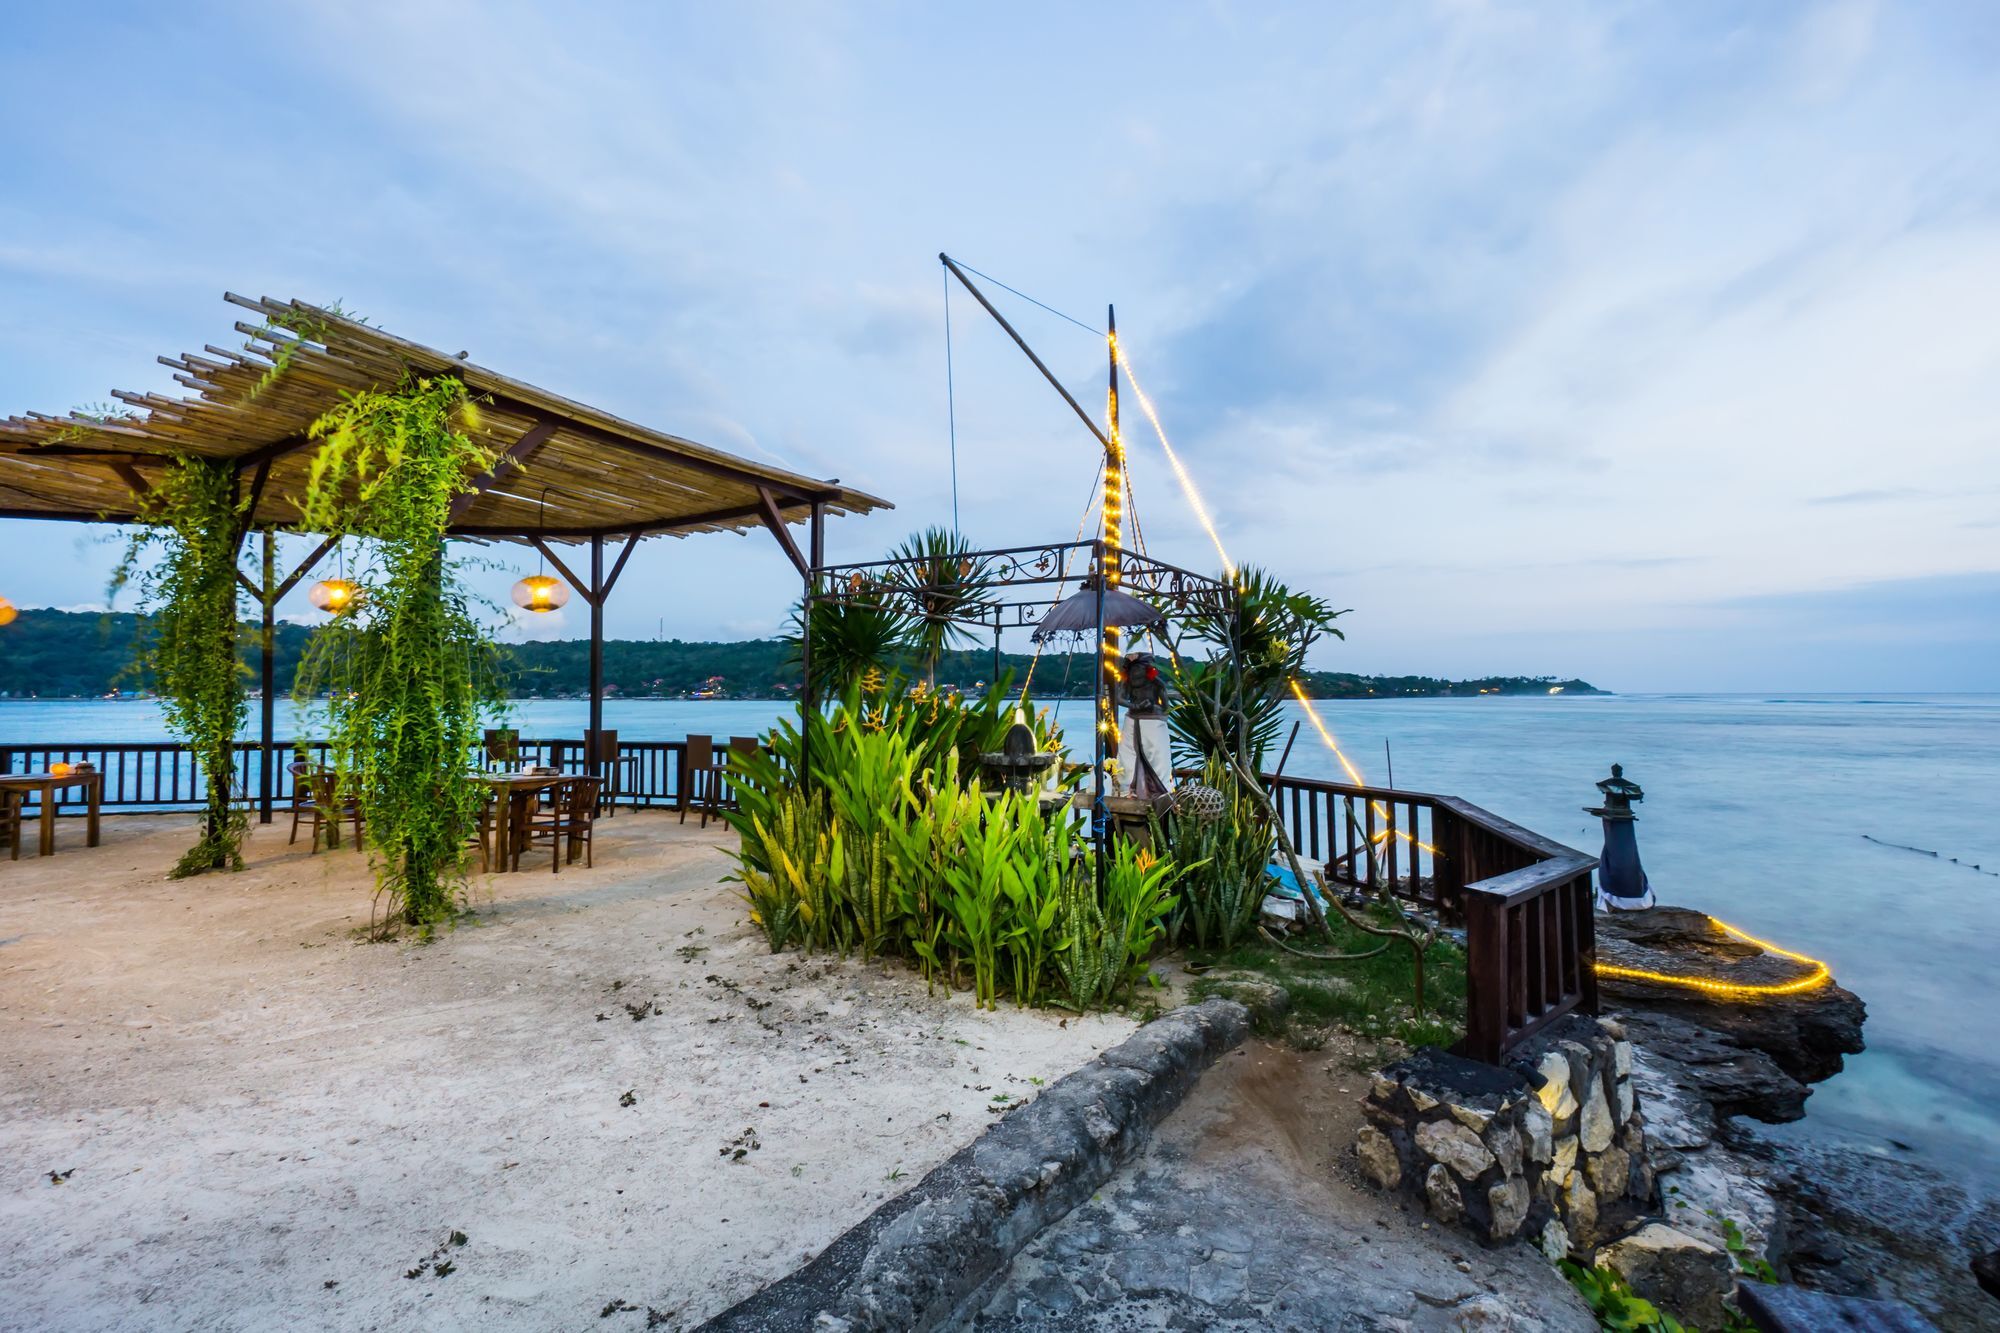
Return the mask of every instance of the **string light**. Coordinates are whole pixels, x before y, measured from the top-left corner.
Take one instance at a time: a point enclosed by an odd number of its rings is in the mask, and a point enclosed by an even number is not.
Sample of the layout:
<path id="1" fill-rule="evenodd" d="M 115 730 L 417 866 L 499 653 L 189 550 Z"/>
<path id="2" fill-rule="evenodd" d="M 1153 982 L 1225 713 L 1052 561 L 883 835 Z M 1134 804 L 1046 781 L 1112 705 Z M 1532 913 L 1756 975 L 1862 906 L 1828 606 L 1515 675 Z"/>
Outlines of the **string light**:
<path id="1" fill-rule="evenodd" d="M 1818 988 L 1831 982 L 1831 972 L 1826 963 L 1778 946 L 1713 917 L 1709 917 L 1710 922 L 1724 932 L 1773 954 L 1810 967 L 1806 975 L 1791 982 L 1763 984 L 1725 982 L 1708 978 L 1684 976 L 1599 963 L 1594 967 L 1597 975 L 1641 980 L 1692 989 L 1723 998 L 1749 998 L 1793 994 Z"/>
<path id="2" fill-rule="evenodd" d="M 1723 998 L 1750 998 L 1801 993 L 1832 983 L 1830 968 L 1824 962 L 1784 948 L 1710 916 L 1709 920 L 1723 932 L 1809 969 L 1805 975 L 1790 982 L 1762 984 L 1729 982 L 1598 963 L 1594 967 L 1597 975 L 1641 980 L 1692 989 Z M 1110 339 L 1113 357 L 1126 373 L 1142 411 L 1150 423 L 1188 503 L 1215 548 L 1230 578 L 1238 574 L 1198 489 L 1173 448 L 1151 400 L 1113 334 Z M 1366 786 L 1365 777 L 1343 752 L 1296 677 L 1287 682 L 1310 722 L 1353 785 Z M 1408 831 L 1394 830 L 1396 836 L 1436 855 L 1439 849 L 1419 841 Z M 1384 830 L 1369 841 L 1378 847 L 1390 837 L 1390 830 Z M 1386 818 L 1388 812 L 1379 800 L 1370 803 Z"/>
<path id="3" fill-rule="evenodd" d="M 1132 389 L 1144 414 L 1153 428 L 1172 469 L 1192 509 L 1218 553 L 1226 574 L 1233 578 L 1237 571 L 1226 550 L 1204 500 L 1171 444 L 1155 409 L 1127 358 L 1114 339 L 1113 348 L 1119 364 L 1130 378 Z"/>

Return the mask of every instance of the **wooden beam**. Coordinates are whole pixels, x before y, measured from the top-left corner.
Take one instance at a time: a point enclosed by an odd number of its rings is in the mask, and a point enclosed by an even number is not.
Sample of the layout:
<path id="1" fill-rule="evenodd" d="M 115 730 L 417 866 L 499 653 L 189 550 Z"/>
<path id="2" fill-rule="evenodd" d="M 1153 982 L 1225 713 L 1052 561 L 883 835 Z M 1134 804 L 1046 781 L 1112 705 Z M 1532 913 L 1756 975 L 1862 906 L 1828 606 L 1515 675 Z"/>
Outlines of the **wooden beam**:
<path id="1" fill-rule="evenodd" d="M 117 458 L 110 458 L 105 461 L 110 470 L 124 482 L 136 500 L 143 501 L 150 491 L 150 485 L 129 459 Z"/>
<path id="2" fill-rule="evenodd" d="M 538 535 L 530 538 L 532 544 L 558 571 L 588 604 L 595 606 L 598 598 L 598 591 L 577 578 L 555 553 Z"/>
<path id="3" fill-rule="evenodd" d="M 472 489 L 457 496 L 452 500 L 447 522 L 448 526 L 459 522 L 474 504 L 494 486 L 520 468 L 559 428 L 560 422 L 545 418 L 532 425 L 496 462 L 492 468 L 473 481 Z"/>
<path id="4" fill-rule="evenodd" d="M 635 533 L 627 539 L 601 589 L 600 596 L 607 597 L 617 582 L 626 562 L 641 539 L 640 534 Z"/>
<path id="5" fill-rule="evenodd" d="M 551 419 L 568 432 L 598 444 L 642 454 L 676 466 L 756 488 L 773 488 L 795 501 L 808 502 L 814 499 L 838 499 L 839 491 L 821 484 L 802 487 L 728 462 L 623 435 L 569 417 L 553 415 L 544 409 L 492 390 L 467 387 L 470 397 L 488 400 L 497 410 L 531 418 Z"/>
<path id="6" fill-rule="evenodd" d="M 302 578 L 332 549 L 338 544 L 338 537 L 327 537 L 278 585 L 271 598 L 273 603 L 281 599 L 296 587 Z"/>
<path id="7" fill-rule="evenodd" d="M 309 434 L 299 433 L 266 444 L 233 458 L 239 475 L 253 467 L 269 462 L 314 442 Z"/>
<path id="8" fill-rule="evenodd" d="M 769 489 L 760 486 L 758 490 L 759 502 L 759 515 L 767 528 L 773 533 L 786 554 L 803 578 L 810 579 L 812 569 L 787 530 L 785 522 L 776 500 Z"/>

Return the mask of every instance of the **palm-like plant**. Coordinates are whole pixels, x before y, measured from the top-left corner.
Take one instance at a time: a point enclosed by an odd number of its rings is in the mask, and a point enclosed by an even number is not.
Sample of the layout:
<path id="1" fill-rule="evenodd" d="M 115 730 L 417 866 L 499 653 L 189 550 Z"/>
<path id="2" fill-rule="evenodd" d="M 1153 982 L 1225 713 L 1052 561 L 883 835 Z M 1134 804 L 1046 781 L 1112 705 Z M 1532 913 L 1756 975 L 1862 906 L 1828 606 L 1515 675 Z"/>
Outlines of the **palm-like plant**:
<path id="1" fill-rule="evenodd" d="M 872 673 L 888 670 L 911 646 L 912 619 L 882 593 L 869 588 L 844 599 L 815 601 L 810 619 L 812 688 L 816 698 L 839 697 Z M 795 606 L 785 640 L 795 661 L 803 656 L 804 635 L 801 626 L 801 609 Z"/>
<path id="2" fill-rule="evenodd" d="M 1345 638 L 1333 622 L 1346 612 L 1309 593 L 1295 592 L 1265 570 L 1243 566 L 1233 579 L 1233 609 L 1205 608 L 1186 618 L 1184 634 L 1217 650 L 1207 661 L 1182 656 L 1175 685 L 1179 696 L 1170 710 L 1170 728 L 1184 755 L 1200 760 L 1214 752 L 1213 732 L 1195 711 L 1204 700 L 1211 716 L 1221 718 L 1230 743 L 1259 771 L 1278 734 L 1283 702 L 1293 679 L 1303 671 L 1307 653 L 1326 633 Z"/>
<path id="3" fill-rule="evenodd" d="M 926 678 L 934 680 L 936 663 L 945 650 L 978 642 L 961 620 L 979 616 L 992 600 L 982 592 L 990 564 L 979 558 L 963 536 L 944 527 L 932 527 L 911 535 L 889 555 L 894 562 L 891 582 L 909 609 L 909 645 L 925 669 Z"/>

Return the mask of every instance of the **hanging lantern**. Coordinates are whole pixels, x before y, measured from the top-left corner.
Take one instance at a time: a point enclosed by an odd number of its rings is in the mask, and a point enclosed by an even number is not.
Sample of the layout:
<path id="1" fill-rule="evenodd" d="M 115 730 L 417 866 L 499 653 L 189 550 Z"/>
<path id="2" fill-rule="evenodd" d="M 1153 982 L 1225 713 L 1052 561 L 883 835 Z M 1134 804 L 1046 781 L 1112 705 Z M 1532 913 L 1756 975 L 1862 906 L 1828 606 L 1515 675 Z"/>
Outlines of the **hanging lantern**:
<path id="1" fill-rule="evenodd" d="M 312 606 L 337 616 L 352 609 L 360 601 L 360 590 L 354 583 L 343 578 L 322 579 L 313 584 L 308 591 L 308 599 Z"/>
<path id="2" fill-rule="evenodd" d="M 14 621 L 18 614 L 16 607 L 4 597 L 0 597 L 0 626 L 4 626 Z"/>
<path id="3" fill-rule="evenodd" d="M 543 573 L 521 578 L 512 588 L 512 599 L 515 605 L 533 613 L 553 612 L 565 606 L 570 596 L 570 590 L 565 583 L 553 576 Z"/>

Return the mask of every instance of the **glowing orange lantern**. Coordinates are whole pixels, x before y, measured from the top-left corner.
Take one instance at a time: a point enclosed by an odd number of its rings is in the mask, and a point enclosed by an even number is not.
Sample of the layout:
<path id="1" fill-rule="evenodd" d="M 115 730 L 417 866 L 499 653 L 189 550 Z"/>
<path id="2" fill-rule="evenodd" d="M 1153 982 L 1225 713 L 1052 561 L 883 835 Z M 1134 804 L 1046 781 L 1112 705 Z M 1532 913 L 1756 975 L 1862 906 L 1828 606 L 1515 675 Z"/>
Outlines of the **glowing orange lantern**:
<path id="1" fill-rule="evenodd" d="M 323 579 L 313 584 L 308 591 L 308 599 L 315 608 L 337 615 L 352 609 L 360 601 L 360 589 L 352 582 L 342 578 Z"/>
<path id="2" fill-rule="evenodd" d="M 18 612 L 14 605 L 4 597 L 0 597 L 0 626 L 5 626 L 17 618 Z"/>
<path id="3" fill-rule="evenodd" d="M 533 613 L 553 612 L 564 606 L 570 598 L 570 589 L 560 580 L 543 572 L 520 579 L 512 588 L 512 599 L 515 605 Z"/>
<path id="4" fill-rule="evenodd" d="M 72 774 L 74 770 L 71 764 L 63 762 L 52 763 L 49 772 L 56 777 L 66 777 Z"/>

